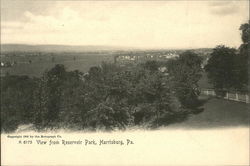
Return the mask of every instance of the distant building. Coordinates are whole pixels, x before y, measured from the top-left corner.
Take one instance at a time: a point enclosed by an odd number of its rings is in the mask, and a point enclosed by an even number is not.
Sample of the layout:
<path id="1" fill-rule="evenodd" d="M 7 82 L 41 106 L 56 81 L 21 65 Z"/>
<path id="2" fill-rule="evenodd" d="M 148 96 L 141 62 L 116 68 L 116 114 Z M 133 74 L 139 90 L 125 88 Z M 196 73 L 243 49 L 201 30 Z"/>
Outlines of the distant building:
<path id="1" fill-rule="evenodd" d="M 160 67 L 157 69 L 163 73 L 167 71 L 167 69 L 164 65 L 164 67 Z"/>
<path id="2" fill-rule="evenodd" d="M 14 62 L 10 62 L 8 61 L 6 62 L 1 62 L 1 65 L 0 66 L 3 67 L 11 67 L 16 64 L 15 60 Z"/>
<path id="3" fill-rule="evenodd" d="M 134 55 L 130 53 L 131 54 L 120 55 L 116 55 L 114 58 L 114 62 L 120 64 L 135 63 L 139 63 L 144 62 L 149 60 L 164 61 L 175 58 L 179 57 L 179 55 L 178 54 L 174 52 L 162 53 L 156 53 L 152 52 L 154 53 L 140 54 L 136 54 Z"/>

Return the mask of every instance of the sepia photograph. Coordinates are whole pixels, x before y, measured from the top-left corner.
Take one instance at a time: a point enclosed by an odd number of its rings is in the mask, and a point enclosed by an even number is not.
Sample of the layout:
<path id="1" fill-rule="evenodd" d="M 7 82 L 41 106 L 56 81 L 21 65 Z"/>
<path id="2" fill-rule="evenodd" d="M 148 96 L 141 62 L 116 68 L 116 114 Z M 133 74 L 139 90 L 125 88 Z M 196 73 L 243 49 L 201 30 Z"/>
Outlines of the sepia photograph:
<path id="1" fill-rule="evenodd" d="M 1 8 L 0 50 L 1 126 L 1 165 L 7 166 L 16 165 L 149 165 L 249 165 L 249 123 L 250 117 L 249 100 L 249 37 L 250 33 L 249 0 L 199 0 L 195 1 L 173 0 L 98 0 L 90 1 L 82 0 L 0 0 Z"/>

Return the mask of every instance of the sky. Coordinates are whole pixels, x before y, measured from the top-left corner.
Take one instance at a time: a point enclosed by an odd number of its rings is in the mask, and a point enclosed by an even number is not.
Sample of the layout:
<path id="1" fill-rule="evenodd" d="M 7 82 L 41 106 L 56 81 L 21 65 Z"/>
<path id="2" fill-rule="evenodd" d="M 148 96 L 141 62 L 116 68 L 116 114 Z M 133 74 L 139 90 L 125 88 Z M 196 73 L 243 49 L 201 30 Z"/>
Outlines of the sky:
<path id="1" fill-rule="evenodd" d="M 46 0 L 1 0 L 1 44 L 11 43 L 22 44 L 53 44 L 76 45 L 95 45 L 118 46 L 141 48 L 207 48 L 222 44 L 232 47 L 239 47 L 241 41 L 239 27 L 242 23 L 246 23 L 249 19 L 249 1 L 233 1 L 229 0 L 203 1 L 71 1 L 62 0 L 58 1 Z"/>

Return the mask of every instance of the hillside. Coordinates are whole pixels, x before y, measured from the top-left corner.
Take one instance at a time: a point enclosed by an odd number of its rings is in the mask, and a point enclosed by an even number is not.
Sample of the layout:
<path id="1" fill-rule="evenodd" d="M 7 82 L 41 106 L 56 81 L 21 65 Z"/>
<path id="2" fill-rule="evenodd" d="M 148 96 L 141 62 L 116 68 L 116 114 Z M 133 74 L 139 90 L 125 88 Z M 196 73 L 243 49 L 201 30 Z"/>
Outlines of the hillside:
<path id="1" fill-rule="evenodd" d="M 91 45 L 79 46 L 61 45 L 35 45 L 17 44 L 2 44 L 1 47 L 1 52 L 82 52 L 101 51 L 110 51 L 114 50 L 114 51 L 119 50 L 132 49 L 130 48 L 121 47 L 105 46 Z"/>

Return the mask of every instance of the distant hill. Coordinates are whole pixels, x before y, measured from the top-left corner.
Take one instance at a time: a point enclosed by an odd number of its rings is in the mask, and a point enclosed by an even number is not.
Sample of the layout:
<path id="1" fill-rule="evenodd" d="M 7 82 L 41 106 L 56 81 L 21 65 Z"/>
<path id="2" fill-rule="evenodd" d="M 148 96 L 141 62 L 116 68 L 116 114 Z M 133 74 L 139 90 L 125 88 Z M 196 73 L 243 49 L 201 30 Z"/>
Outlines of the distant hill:
<path id="1" fill-rule="evenodd" d="M 36 51 L 43 52 L 76 52 L 101 51 L 111 51 L 124 50 L 128 50 L 132 48 L 119 47 L 105 46 L 79 46 L 61 45 L 35 45 L 17 44 L 2 44 L 1 47 L 1 52 L 14 52 L 12 51 L 21 52 L 38 52 Z"/>
<path id="2" fill-rule="evenodd" d="M 2 44 L 1 47 L 1 52 L 88 52 L 107 51 L 153 51 L 151 52 L 160 51 L 167 51 L 172 50 L 183 52 L 181 51 L 190 50 L 196 52 L 194 53 L 203 54 L 207 54 L 212 52 L 212 48 L 192 48 L 194 49 L 186 48 L 177 48 L 161 48 L 157 49 L 145 48 L 139 48 L 125 47 L 121 47 L 97 45 L 85 45 L 81 46 L 61 45 L 37 45 L 19 44 Z"/>

